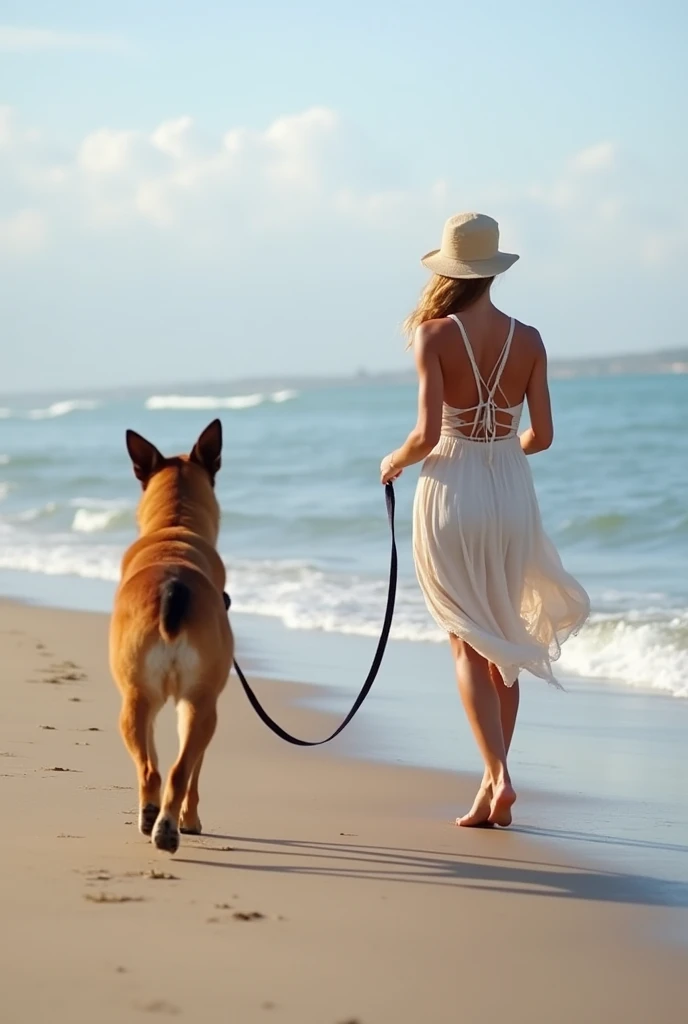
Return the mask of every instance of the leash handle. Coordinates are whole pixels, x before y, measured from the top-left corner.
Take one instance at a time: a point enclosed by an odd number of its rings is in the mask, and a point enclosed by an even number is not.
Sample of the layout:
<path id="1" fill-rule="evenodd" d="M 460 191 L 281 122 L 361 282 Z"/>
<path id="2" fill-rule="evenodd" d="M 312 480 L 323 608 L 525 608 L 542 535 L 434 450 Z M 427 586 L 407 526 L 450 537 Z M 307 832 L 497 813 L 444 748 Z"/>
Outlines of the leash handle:
<path id="1" fill-rule="evenodd" d="M 286 742 L 301 747 L 311 747 L 326 744 L 339 735 L 353 719 L 368 695 L 378 674 L 386 648 L 392 623 L 396 596 L 398 569 L 398 560 L 395 530 L 395 496 L 393 484 L 390 482 L 385 485 L 385 498 L 391 537 L 391 549 L 388 594 L 383 626 L 371 667 L 364 683 L 350 711 L 338 727 L 325 739 L 310 741 L 300 739 L 290 734 L 274 721 L 262 706 L 237 662 L 234 660 L 234 668 L 248 699 L 259 718 L 273 733 Z"/>

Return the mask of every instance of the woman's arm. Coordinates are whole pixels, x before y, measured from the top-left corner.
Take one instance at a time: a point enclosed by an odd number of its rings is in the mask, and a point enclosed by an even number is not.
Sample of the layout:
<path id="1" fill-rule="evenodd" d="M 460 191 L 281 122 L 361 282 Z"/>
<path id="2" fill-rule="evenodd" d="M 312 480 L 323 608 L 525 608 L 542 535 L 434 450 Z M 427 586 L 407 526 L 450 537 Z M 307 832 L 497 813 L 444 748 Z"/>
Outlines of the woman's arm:
<path id="1" fill-rule="evenodd" d="M 418 328 L 414 341 L 414 353 L 419 382 L 417 423 L 402 446 L 384 458 L 381 467 L 381 478 L 383 483 L 396 479 L 404 469 L 425 459 L 437 444 L 440 436 L 442 418 L 443 382 L 440 360 L 436 348 L 436 331 L 432 331 L 428 324 L 423 324 Z"/>
<path id="2" fill-rule="evenodd" d="M 527 456 L 549 449 L 553 441 L 554 431 L 547 374 L 547 354 L 539 333 L 535 332 L 537 339 L 537 349 L 535 361 L 527 387 L 526 394 L 531 425 L 520 437 L 521 448 Z"/>

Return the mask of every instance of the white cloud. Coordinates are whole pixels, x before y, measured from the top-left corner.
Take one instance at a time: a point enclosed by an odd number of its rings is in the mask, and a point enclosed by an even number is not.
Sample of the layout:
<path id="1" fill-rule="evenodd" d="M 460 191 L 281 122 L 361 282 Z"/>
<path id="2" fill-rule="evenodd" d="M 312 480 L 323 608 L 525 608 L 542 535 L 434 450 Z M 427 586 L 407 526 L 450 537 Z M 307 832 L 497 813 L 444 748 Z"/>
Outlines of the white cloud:
<path id="1" fill-rule="evenodd" d="M 17 212 L 5 219 L 0 221 L 0 251 L 4 249 L 12 255 L 18 255 L 22 256 L 33 253 L 42 247 L 46 237 L 46 226 L 44 218 L 38 210 L 24 209 Z"/>
<path id="2" fill-rule="evenodd" d="M 81 144 L 78 155 L 78 162 L 81 168 L 88 174 L 98 175 L 103 174 L 117 174 L 127 170 L 131 160 L 133 147 L 137 136 L 135 132 L 129 131 L 114 131 L 107 129 L 102 129 L 86 137 Z"/>
<path id="3" fill-rule="evenodd" d="M 590 195 L 589 178 L 599 172 L 613 169 L 616 159 L 616 145 L 611 141 L 604 141 L 581 150 L 572 156 L 559 179 L 543 184 L 533 185 L 530 190 L 530 197 L 549 206 L 562 210 L 571 209 Z M 608 220 L 608 211 L 619 202 L 614 198 L 605 197 L 606 216 Z M 600 187 L 595 183 L 595 190 Z"/>
<path id="4" fill-rule="evenodd" d="M 26 28 L 4 25 L 0 25 L 0 52 L 21 53 L 30 53 L 60 50 L 89 50 L 119 52 L 128 49 L 128 44 L 119 37 L 109 35 L 85 33 L 62 32 L 49 29 Z"/>
<path id="5" fill-rule="evenodd" d="M 5 108 L 0 110 L 0 310 L 17 354 L 10 367 L 14 387 L 34 380 L 33 353 L 39 338 L 46 338 L 41 370 L 73 385 L 75 378 L 107 381 L 114 352 L 129 376 L 154 379 L 164 366 L 180 376 L 220 367 L 228 374 L 350 368 L 354 361 L 371 367 L 387 365 L 403 348 L 394 327 L 424 276 L 419 257 L 438 243 L 444 218 L 460 209 L 480 209 L 500 220 L 503 247 L 523 256 L 498 293 L 521 317 L 536 319 L 562 346 L 580 346 L 578 309 L 594 325 L 601 314 L 617 347 L 627 343 L 615 311 L 631 309 L 638 294 L 654 296 L 653 307 L 666 311 L 688 251 L 688 209 L 682 194 L 669 193 L 647 167 L 601 143 L 561 159 L 554 172 L 530 183 L 519 166 L 517 185 L 507 167 L 486 175 L 478 158 L 452 175 L 428 155 L 424 179 L 422 163 L 376 152 L 377 140 L 362 137 L 333 110 L 317 107 L 279 118 L 264 127 L 234 125 L 208 139 L 187 113 L 142 130 L 126 125 L 99 125 L 69 146 Z M 324 322 L 329 336 L 325 349 L 307 340 L 321 337 Z"/>
<path id="6" fill-rule="evenodd" d="M 135 202 L 136 208 L 145 219 L 160 227 L 171 227 L 174 222 L 174 211 L 168 200 L 164 187 L 152 182 L 143 182 L 137 190 Z"/>
<path id="7" fill-rule="evenodd" d="M 574 171 L 580 173 L 594 172 L 611 168 L 615 164 L 616 154 L 616 145 L 611 141 L 603 141 L 582 150 L 573 157 L 572 164 Z"/>
<path id="8" fill-rule="evenodd" d="M 673 227 L 662 229 L 658 227 L 644 235 L 638 254 L 640 258 L 640 262 L 650 269 L 661 269 L 672 265 L 678 267 L 683 265 L 688 255 L 688 216 L 681 217 L 677 210 L 676 222 Z"/>
<path id="9" fill-rule="evenodd" d="M 535 185 L 531 186 L 528 193 L 531 198 L 546 205 L 563 210 L 572 206 L 576 200 L 578 194 L 578 190 L 574 182 L 566 178 L 544 185 Z"/>
<path id="10" fill-rule="evenodd" d="M 151 141 L 161 152 L 181 160 L 188 152 L 189 137 L 193 126 L 192 118 L 184 116 L 177 119 L 164 122 L 152 133 Z"/>
<path id="11" fill-rule="evenodd" d="M 8 108 L 0 108 L 0 210 L 4 255 L 15 245 L 25 258 L 46 245 L 81 247 L 96 245 L 126 266 L 142 247 L 157 246 L 163 257 L 197 261 L 198 265 L 245 267 L 252 258 L 259 264 L 265 251 L 289 254 L 290 266 L 317 241 L 359 261 L 384 244 L 402 260 L 433 245 L 444 217 L 467 206 L 493 212 L 502 223 L 504 244 L 521 250 L 533 272 L 566 278 L 572 266 L 606 267 L 612 255 L 616 267 L 622 254 L 643 253 L 647 266 L 660 267 L 684 244 L 687 232 L 643 213 L 643 195 L 623 178 L 613 142 L 599 142 L 571 156 L 556 178 L 517 188 L 500 181 L 489 182 L 472 194 L 447 177 L 419 186 L 397 181 L 374 185 L 381 177 L 369 144 L 356 139 L 334 110 L 318 107 L 281 117 L 262 130 L 235 126 L 213 141 L 202 138 L 189 115 L 163 122 L 150 132 L 102 127 L 92 132 L 61 158 L 40 134 L 26 129 Z M 633 209 L 633 223 L 624 214 Z"/>

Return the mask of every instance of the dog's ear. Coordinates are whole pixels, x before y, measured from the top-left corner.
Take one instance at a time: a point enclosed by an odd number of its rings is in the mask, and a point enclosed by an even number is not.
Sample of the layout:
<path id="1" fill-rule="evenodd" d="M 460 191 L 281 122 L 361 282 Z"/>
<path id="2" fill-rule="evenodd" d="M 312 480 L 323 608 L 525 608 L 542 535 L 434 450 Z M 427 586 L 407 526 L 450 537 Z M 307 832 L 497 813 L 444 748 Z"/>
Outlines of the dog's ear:
<path id="1" fill-rule="evenodd" d="M 201 434 L 190 454 L 190 460 L 203 468 L 208 474 L 213 484 L 216 475 L 221 466 L 222 436 L 222 427 L 220 419 L 216 419 L 209 424 Z"/>
<path id="2" fill-rule="evenodd" d="M 135 475 L 142 484 L 144 488 L 150 478 L 160 467 L 164 461 L 164 457 L 155 446 L 133 430 L 126 430 L 126 446 L 133 465 Z"/>

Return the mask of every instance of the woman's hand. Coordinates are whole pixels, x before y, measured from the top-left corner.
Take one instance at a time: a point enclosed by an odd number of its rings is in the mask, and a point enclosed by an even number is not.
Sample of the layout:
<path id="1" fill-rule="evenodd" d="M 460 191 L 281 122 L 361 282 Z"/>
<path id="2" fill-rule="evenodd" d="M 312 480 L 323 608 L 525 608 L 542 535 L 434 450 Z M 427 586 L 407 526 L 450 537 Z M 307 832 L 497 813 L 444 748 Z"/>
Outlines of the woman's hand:
<path id="1" fill-rule="evenodd" d="M 380 468 L 381 482 L 384 485 L 399 478 L 404 470 L 396 468 L 394 464 L 394 453 L 391 453 L 382 460 Z"/>

